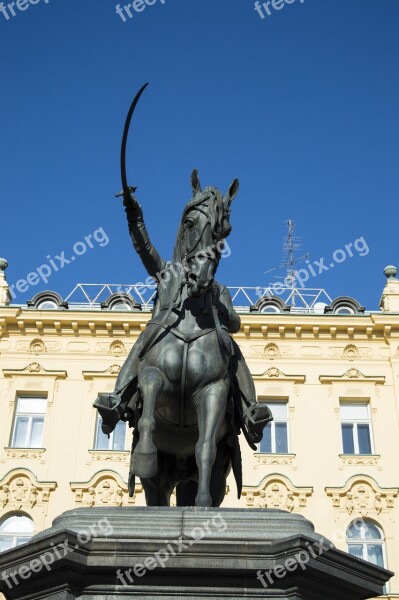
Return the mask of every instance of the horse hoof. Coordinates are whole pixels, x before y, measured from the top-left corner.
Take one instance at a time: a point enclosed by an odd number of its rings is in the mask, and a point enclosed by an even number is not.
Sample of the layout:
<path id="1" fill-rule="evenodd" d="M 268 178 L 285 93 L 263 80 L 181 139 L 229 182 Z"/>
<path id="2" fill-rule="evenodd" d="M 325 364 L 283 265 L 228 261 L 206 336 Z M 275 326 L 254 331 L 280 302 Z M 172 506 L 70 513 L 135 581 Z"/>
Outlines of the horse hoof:
<path id="1" fill-rule="evenodd" d="M 212 499 L 210 495 L 208 494 L 197 494 L 195 501 L 195 505 L 199 507 L 212 507 Z"/>
<path id="2" fill-rule="evenodd" d="M 132 467 L 132 472 L 136 475 L 141 478 L 149 478 L 153 477 L 157 475 L 157 452 L 147 453 L 149 454 L 139 453 L 135 451 L 133 454 Z"/>

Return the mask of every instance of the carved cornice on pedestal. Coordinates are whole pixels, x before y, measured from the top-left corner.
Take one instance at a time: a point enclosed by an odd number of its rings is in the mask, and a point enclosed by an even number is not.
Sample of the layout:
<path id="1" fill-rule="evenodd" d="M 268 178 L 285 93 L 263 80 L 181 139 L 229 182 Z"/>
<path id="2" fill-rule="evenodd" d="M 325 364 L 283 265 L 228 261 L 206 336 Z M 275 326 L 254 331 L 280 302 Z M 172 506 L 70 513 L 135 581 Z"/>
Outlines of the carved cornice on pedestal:
<path id="1" fill-rule="evenodd" d="M 332 497 L 332 502 L 334 507 L 348 512 L 350 515 L 354 512 L 359 513 L 363 516 L 378 514 L 384 511 L 394 508 L 395 500 L 399 492 L 399 488 L 381 488 L 373 478 L 363 475 L 355 475 L 341 488 L 325 488 L 327 496 Z"/>
<path id="2" fill-rule="evenodd" d="M 281 509 L 291 511 L 306 507 L 307 500 L 313 493 L 313 487 L 297 487 L 293 485 L 289 479 L 282 475 L 278 474 L 268 475 L 257 487 L 248 486 L 244 486 L 242 492 L 242 496 L 246 498 L 246 504 L 248 507 Z"/>

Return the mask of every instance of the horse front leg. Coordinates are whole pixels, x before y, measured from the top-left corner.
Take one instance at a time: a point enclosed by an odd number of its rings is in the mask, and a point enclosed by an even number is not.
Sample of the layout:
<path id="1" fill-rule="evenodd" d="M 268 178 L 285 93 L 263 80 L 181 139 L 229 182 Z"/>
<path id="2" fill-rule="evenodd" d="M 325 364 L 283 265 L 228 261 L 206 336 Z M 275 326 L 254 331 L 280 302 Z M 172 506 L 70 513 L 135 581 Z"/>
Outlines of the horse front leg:
<path id="1" fill-rule="evenodd" d="M 157 399 L 162 391 L 164 386 L 164 376 L 158 368 L 154 367 L 146 367 L 139 373 L 139 387 L 143 400 L 143 411 L 137 426 L 139 434 L 139 440 L 133 454 L 132 469 L 134 474 L 142 478 L 147 478 L 154 477 L 157 473 L 157 449 L 153 441 L 153 433 L 155 426 L 155 410 Z"/>
<path id="2" fill-rule="evenodd" d="M 228 387 L 225 381 L 221 380 L 208 387 L 204 395 L 200 397 L 196 403 L 197 416 L 198 420 L 199 437 L 196 445 L 195 452 L 199 475 L 198 484 L 198 491 L 195 502 L 196 506 L 208 507 L 212 506 L 212 499 L 210 493 L 210 483 L 213 466 L 216 458 L 218 438 L 219 433 L 225 417 L 228 392 Z"/>

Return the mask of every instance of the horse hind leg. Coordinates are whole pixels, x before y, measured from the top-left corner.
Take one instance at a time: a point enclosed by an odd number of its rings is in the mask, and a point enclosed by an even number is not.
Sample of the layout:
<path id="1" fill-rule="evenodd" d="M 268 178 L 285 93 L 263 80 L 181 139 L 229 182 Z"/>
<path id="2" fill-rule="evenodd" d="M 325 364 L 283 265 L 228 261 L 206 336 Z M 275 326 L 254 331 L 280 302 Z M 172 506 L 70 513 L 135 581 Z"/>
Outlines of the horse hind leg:
<path id="1" fill-rule="evenodd" d="M 162 391 L 164 384 L 164 378 L 160 370 L 155 367 L 145 367 L 139 375 L 139 386 L 143 399 L 143 411 L 137 426 L 139 433 L 139 440 L 133 454 L 132 467 L 132 471 L 141 478 L 149 478 L 154 477 L 157 473 L 158 468 L 157 461 L 157 449 L 153 441 L 153 433 L 155 426 L 155 408 L 157 399 Z"/>
<path id="2" fill-rule="evenodd" d="M 216 458 L 213 466 L 210 484 L 210 492 L 212 499 L 212 507 L 219 507 L 223 501 L 226 493 L 227 478 L 231 470 L 231 460 L 228 447 L 225 440 L 218 444 Z"/>
<path id="3" fill-rule="evenodd" d="M 141 481 L 145 495 L 147 506 L 170 506 L 170 498 L 176 483 L 174 474 L 175 470 L 175 458 L 160 451 L 158 451 L 158 461 L 159 471 L 156 476 L 149 478 L 143 478 Z"/>
<path id="4" fill-rule="evenodd" d="M 195 499 L 198 492 L 198 484 L 195 480 L 190 480 L 178 483 L 176 487 L 176 503 L 178 507 L 183 506 L 195 506 Z"/>

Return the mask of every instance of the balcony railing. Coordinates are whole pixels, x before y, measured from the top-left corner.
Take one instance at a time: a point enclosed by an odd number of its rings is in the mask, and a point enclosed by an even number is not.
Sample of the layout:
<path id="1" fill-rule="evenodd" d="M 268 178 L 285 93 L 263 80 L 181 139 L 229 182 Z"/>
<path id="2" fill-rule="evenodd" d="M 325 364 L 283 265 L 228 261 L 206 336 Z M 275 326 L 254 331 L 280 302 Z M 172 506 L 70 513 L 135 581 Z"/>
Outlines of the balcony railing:
<path id="1" fill-rule="evenodd" d="M 324 289 L 306 288 L 278 287 L 278 295 L 275 288 L 269 287 L 228 286 L 236 310 L 240 312 L 249 312 L 251 307 L 255 306 L 261 299 L 273 296 L 281 298 L 290 308 L 290 312 L 316 314 L 324 314 L 324 307 L 333 301 Z M 91 283 L 85 284 L 79 283 L 64 300 L 68 302 L 70 308 L 92 310 L 101 309 L 101 303 L 106 301 L 112 294 L 129 294 L 136 303 L 140 304 L 144 311 L 152 309 L 156 291 L 156 285 L 145 286 L 138 284 L 97 284 Z"/>

